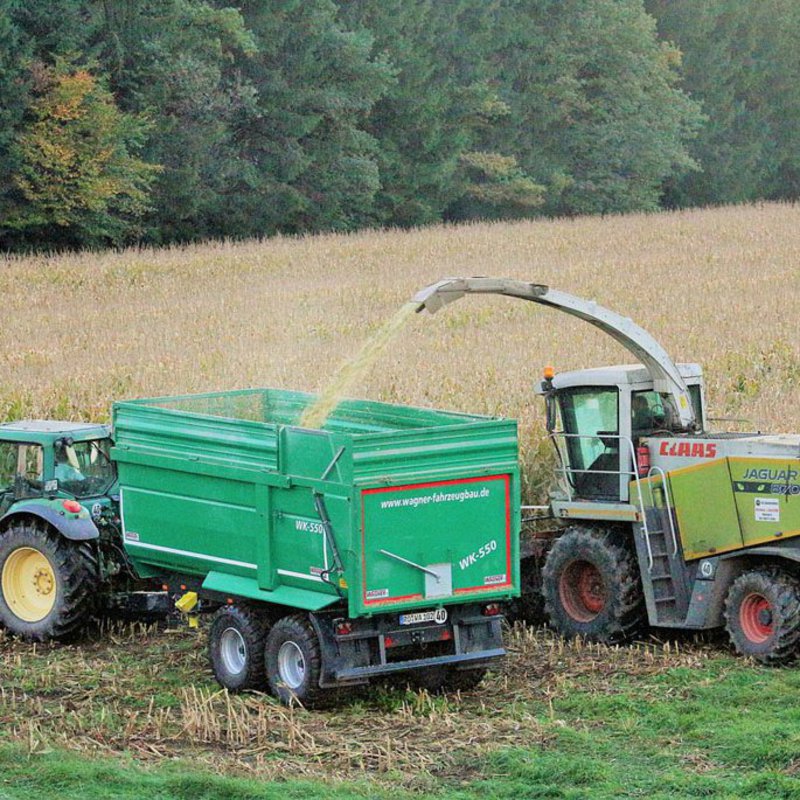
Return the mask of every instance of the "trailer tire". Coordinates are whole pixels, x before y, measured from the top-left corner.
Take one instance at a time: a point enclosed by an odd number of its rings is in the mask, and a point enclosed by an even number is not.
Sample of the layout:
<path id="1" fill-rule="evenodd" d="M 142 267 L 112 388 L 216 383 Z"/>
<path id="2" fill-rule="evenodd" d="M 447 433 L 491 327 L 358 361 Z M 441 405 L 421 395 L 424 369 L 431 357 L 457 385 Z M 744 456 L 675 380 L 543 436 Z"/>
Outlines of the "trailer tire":
<path id="1" fill-rule="evenodd" d="M 592 641 L 615 643 L 630 639 L 645 621 L 645 609 L 641 581 L 635 556 L 625 542 L 623 531 L 615 528 L 599 529 L 577 526 L 569 529 L 557 540 L 548 554 L 543 571 L 543 591 L 546 614 L 550 625 L 561 635 L 570 638 L 580 636 Z"/>
<path id="2" fill-rule="evenodd" d="M 94 599 L 97 594 L 97 561 L 94 544 L 87 541 L 70 541 L 45 524 L 37 521 L 17 521 L 0 535 L 0 624 L 13 634 L 31 641 L 67 640 L 78 633 L 94 610 Z"/>
<path id="3" fill-rule="evenodd" d="M 752 657 L 764 664 L 773 665 L 787 664 L 797 659 L 800 645 L 800 581 L 782 570 L 772 567 L 751 570 L 743 573 L 732 583 L 725 601 L 725 625 L 732 644 L 739 654 Z"/>
<path id="4" fill-rule="evenodd" d="M 320 687 L 322 660 L 321 646 L 317 635 L 307 616 L 296 614 L 281 618 L 271 628 L 266 640 L 265 661 L 267 680 L 272 693 L 285 705 L 297 703 L 305 707 L 319 706 L 330 693 Z"/>
<path id="5" fill-rule="evenodd" d="M 209 630 L 208 643 L 209 662 L 216 679 L 225 688 L 234 693 L 249 690 L 265 689 L 265 675 L 263 653 L 268 627 L 267 619 L 256 610 L 247 606 L 230 605 L 221 607 L 215 615 Z"/>

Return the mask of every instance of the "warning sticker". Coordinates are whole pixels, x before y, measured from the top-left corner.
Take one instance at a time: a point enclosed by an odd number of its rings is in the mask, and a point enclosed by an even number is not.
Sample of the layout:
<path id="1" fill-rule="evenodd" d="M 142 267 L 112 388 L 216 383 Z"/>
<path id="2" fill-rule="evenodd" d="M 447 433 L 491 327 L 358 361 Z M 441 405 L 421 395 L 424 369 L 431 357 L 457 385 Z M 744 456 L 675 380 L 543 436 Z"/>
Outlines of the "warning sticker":
<path id="1" fill-rule="evenodd" d="M 755 508 L 755 521 L 762 522 L 780 522 L 780 504 L 778 499 L 770 498 L 754 498 Z"/>

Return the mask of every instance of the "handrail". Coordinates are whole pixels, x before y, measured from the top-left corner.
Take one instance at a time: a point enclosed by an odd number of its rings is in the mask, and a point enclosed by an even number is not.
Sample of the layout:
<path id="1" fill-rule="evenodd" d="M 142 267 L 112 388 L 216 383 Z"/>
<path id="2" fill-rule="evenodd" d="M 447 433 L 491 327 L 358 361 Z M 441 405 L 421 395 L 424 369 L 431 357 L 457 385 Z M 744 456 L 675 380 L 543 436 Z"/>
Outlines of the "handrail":
<path id="1" fill-rule="evenodd" d="M 673 557 L 677 556 L 678 550 L 678 542 L 673 520 L 672 508 L 666 474 L 660 466 L 653 465 L 648 472 L 648 479 L 656 474 L 660 474 L 664 493 L 665 509 L 667 514 L 673 545 Z M 648 483 L 652 505 L 655 506 L 652 490 L 652 484 Z"/>
<path id="2" fill-rule="evenodd" d="M 631 458 L 630 462 L 634 467 L 630 470 L 603 470 L 581 469 L 563 466 L 554 470 L 558 473 L 563 473 L 565 477 L 572 473 L 591 474 L 601 474 L 628 475 L 633 476 L 636 486 L 644 538 L 648 556 L 648 571 L 652 571 L 654 563 L 649 537 L 649 529 L 645 509 L 640 477 L 638 471 L 635 467 L 636 463 L 635 449 L 631 438 L 625 435 L 603 433 L 602 437 L 597 434 L 574 434 L 563 431 L 552 431 L 549 436 L 554 439 L 558 437 L 564 438 L 585 439 L 616 439 L 627 444 Z M 567 485 L 568 500 L 572 502 L 573 498 L 569 479 Z M 561 463 L 566 463 L 563 459 Z"/>

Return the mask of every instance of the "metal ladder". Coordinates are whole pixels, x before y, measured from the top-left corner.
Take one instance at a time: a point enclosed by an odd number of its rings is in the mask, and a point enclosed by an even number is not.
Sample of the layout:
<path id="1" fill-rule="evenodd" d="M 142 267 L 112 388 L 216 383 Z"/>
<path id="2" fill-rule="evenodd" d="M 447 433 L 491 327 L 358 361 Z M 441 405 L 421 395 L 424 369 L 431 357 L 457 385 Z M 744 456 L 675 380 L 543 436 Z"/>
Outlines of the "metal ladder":
<path id="1" fill-rule="evenodd" d="M 651 583 L 657 621 L 661 623 L 681 621 L 686 610 L 681 608 L 687 600 L 683 584 L 676 581 L 676 573 L 680 571 L 678 543 L 668 485 L 665 474 L 659 467 L 652 467 L 648 474 L 648 479 L 660 474 L 663 505 L 657 503 L 654 495 L 652 482 L 648 483 L 650 506 L 643 510 L 646 523 L 642 530 L 648 556 L 648 572 L 647 577 Z"/>

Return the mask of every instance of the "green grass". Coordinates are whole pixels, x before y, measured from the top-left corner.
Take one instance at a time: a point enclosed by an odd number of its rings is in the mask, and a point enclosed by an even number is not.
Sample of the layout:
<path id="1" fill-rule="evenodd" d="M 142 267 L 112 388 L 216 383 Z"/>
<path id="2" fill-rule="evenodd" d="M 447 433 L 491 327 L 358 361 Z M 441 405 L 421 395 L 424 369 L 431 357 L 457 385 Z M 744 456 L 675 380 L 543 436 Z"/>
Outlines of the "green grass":
<path id="1" fill-rule="evenodd" d="M 113 674 L 99 677 L 99 694 L 85 712 L 97 715 L 106 690 L 111 716 L 97 723 L 97 740 L 106 726 L 106 752 L 87 747 L 78 728 L 73 743 L 48 734 L 56 707 L 42 684 L 46 664 L 27 664 L 23 646 L 11 643 L 22 655 L 0 678 L 26 687 L 26 700 L 0 706 L 0 799 L 57 797 L 61 800 L 146 797 L 150 800 L 298 798 L 439 798 L 443 800 L 521 800 L 525 798 L 752 798 L 756 800 L 800 797 L 800 670 L 770 670 L 730 657 L 722 645 L 686 644 L 678 651 L 660 649 L 565 647 L 548 634 L 523 635 L 511 642 L 512 653 L 504 673 L 491 676 L 486 687 L 464 698 L 432 699 L 400 691 L 377 690 L 353 704 L 331 712 L 298 712 L 292 724 L 298 737 L 315 737 L 317 749 L 286 751 L 285 741 L 263 751 L 264 761 L 253 759 L 257 748 L 224 745 L 223 741 L 187 741 L 179 727 L 144 728 L 128 741 L 113 738 L 112 728 L 126 724 L 142 707 L 125 696 L 115 706 L 113 691 L 128 692 Z M 172 690 L 184 667 L 196 672 L 198 655 L 190 640 L 177 640 L 175 649 L 165 648 L 164 634 L 151 633 L 130 648 L 121 670 L 134 673 L 136 655 L 143 665 L 128 686 L 139 686 L 150 674 L 149 691 L 154 695 L 162 678 Z M 383 730 L 396 730 L 398 739 L 417 736 L 421 750 L 398 755 L 395 764 L 359 764 L 344 753 L 359 739 L 378 738 Z M 69 657 L 85 667 L 101 662 L 103 642 L 91 645 L 89 655 L 55 650 L 51 654 L 65 670 Z M 281 713 L 269 700 L 259 697 L 236 701 L 242 709 Z M 131 745 L 145 740 L 160 750 L 164 757 L 142 757 Z M 170 651 L 172 668 L 158 670 L 150 661 Z M 26 739 L 25 715 L 39 714 L 33 733 Z M 158 697 L 158 704 L 177 712 L 169 690 Z M 416 763 L 427 751 L 437 756 L 433 761 Z M 208 676 L 197 675 L 201 687 Z"/>

